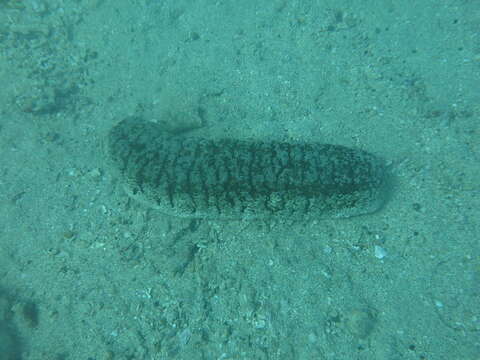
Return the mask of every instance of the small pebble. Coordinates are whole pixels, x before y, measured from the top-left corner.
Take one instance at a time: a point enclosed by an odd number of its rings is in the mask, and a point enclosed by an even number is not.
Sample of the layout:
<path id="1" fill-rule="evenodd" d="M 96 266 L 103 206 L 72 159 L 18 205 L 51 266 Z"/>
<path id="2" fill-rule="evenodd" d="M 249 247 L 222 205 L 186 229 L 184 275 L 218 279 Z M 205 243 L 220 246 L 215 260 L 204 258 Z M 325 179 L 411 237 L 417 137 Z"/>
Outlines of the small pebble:
<path id="1" fill-rule="evenodd" d="M 377 245 L 375 245 L 374 250 L 374 254 L 376 258 L 381 259 L 382 259 L 387 256 L 387 251 L 383 248 Z"/>

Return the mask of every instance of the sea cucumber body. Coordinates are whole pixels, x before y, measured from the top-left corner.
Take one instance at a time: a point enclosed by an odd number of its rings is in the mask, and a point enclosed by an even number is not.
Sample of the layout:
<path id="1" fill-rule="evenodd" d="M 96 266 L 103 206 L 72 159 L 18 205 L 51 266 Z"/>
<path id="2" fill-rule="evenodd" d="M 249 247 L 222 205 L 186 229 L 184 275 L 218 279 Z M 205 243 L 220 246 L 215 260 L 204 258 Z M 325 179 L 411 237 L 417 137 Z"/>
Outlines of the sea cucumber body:
<path id="1" fill-rule="evenodd" d="M 270 141 L 266 142 L 229 139 L 215 140 L 191 137 L 172 136 L 164 131 L 158 124 L 133 117 L 125 119 L 113 127 L 107 138 L 107 153 L 110 161 L 123 177 L 129 196 L 171 215 L 194 218 L 232 219 L 247 218 L 263 218 L 269 216 L 283 216 L 291 218 L 325 218 L 348 217 L 372 212 L 378 209 L 383 202 L 384 167 L 382 161 L 366 152 L 336 145 L 312 143 L 291 143 Z"/>

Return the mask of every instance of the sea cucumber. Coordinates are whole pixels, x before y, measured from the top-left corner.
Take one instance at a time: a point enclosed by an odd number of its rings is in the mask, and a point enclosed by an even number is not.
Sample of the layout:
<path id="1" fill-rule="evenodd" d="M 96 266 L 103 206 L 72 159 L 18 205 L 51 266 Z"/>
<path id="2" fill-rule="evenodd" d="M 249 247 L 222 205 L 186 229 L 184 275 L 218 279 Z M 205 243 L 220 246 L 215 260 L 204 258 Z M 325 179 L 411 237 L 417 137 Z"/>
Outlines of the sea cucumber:
<path id="1" fill-rule="evenodd" d="M 276 216 L 301 219 L 342 218 L 370 213 L 379 209 L 384 202 L 385 166 L 381 159 L 367 152 L 338 145 L 299 142 L 255 141 L 232 139 L 209 139 L 168 134 L 159 124 L 134 117 L 130 117 L 121 121 L 112 128 L 106 139 L 106 150 L 109 161 L 122 177 L 128 194 L 133 198 L 171 215 L 190 218 L 230 219 L 261 218 Z"/>

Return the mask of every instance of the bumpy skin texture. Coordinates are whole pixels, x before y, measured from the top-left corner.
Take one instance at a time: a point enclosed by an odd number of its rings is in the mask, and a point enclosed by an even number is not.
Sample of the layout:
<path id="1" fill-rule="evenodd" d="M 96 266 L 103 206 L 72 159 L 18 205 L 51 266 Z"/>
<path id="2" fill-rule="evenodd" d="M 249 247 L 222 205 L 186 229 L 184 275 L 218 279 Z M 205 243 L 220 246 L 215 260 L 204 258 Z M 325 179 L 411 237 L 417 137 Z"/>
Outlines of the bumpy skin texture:
<path id="1" fill-rule="evenodd" d="M 155 123 L 132 117 L 124 120 L 113 127 L 107 138 L 107 155 L 124 180 L 127 192 L 134 198 L 166 213 L 181 217 L 225 219 L 246 218 L 261 218 L 269 216 L 285 216 L 291 218 L 324 218 L 347 217 L 373 212 L 381 206 L 383 201 L 384 168 L 382 161 L 368 153 L 335 145 L 311 143 L 260 142 L 230 139 L 214 140 L 191 137 L 171 136 Z"/>

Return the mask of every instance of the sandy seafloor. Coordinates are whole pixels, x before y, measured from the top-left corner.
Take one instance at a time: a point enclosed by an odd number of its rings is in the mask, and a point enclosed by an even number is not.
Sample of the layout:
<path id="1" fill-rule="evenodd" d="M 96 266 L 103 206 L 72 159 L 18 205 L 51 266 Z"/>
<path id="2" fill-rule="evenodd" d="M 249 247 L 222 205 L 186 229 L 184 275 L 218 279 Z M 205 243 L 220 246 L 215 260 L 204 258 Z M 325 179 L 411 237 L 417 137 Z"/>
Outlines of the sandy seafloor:
<path id="1" fill-rule="evenodd" d="M 394 1 L 390 0 L 267 1 L 153 0 L 1 0 L 0 13 L 0 360 L 284 359 L 478 359 L 480 352 L 480 187 L 480 2 L 463 0 Z M 110 128 L 122 118 L 134 114 L 191 130 L 191 136 L 326 142 L 369 151 L 387 160 L 394 184 L 388 204 L 378 213 L 344 220 L 329 219 L 299 224 L 281 218 L 264 221 L 191 221 L 167 216 L 128 199 L 103 158 L 102 142 Z"/>

